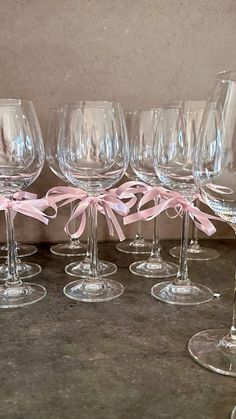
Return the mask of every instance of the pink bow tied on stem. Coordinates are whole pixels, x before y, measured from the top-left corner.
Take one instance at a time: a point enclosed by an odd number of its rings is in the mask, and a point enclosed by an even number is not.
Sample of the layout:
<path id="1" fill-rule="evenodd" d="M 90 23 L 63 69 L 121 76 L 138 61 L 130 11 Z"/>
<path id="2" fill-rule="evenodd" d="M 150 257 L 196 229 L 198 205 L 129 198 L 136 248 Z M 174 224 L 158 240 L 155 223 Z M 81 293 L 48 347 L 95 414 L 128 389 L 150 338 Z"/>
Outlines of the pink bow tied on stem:
<path id="1" fill-rule="evenodd" d="M 155 187 L 147 192 L 140 201 L 138 205 L 138 213 L 130 215 L 124 218 L 124 223 L 127 224 L 131 223 L 140 219 L 148 221 L 151 220 L 167 209 L 173 208 L 178 215 L 182 216 L 184 210 L 188 213 L 190 217 L 199 229 L 209 236 L 215 233 L 216 230 L 210 219 L 216 220 L 220 220 L 220 218 L 210 215 L 202 211 L 191 203 L 179 193 L 166 190 L 165 188 L 159 187 Z M 153 200 L 157 203 L 153 207 L 142 210 L 141 208 L 148 203 Z"/>
<path id="2" fill-rule="evenodd" d="M 73 211 L 65 227 L 65 232 L 73 238 L 77 238 L 82 235 L 86 225 L 86 209 L 91 205 L 96 205 L 99 212 L 105 216 L 109 231 L 110 236 L 114 236 L 114 229 L 118 236 L 120 241 L 124 240 L 125 237 L 117 219 L 114 213 L 124 216 L 130 211 L 127 205 L 123 203 L 120 199 L 111 193 L 108 193 L 97 196 L 89 196 L 83 197 L 73 210 Z M 76 218 L 80 218 L 80 222 L 78 230 L 72 234 L 69 230 L 69 224 Z"/>
<path id="3" fill-rule="evenodd" d="M 36 199 L 15 200 L 15 199 L 11 200 L 4 197 L 0 197 L 0 211 L 2 211 L 10 208 L 16 213 L 20 213 L 22 214 L 38 220 L 44 223 L 44 224 L 48 224 L 50 218 L 54 218 L 56 215 L 56 209 L 55 205 L 50 204 L 46 198 Z M 47 215 L 43 212 L 47 207 L 52 207 L 55 212 L 53 215 Z M 31 194 L 34 195 L 36 194 Z"/>
<path id="4" fill-rule="evenodd" d="M 87 208 L 91 205 L 96 205 L 99 212 L 105 216 L 107 222 L 110 235 L 114 236 L 114 230 L 116 231 L 120 241 L 125 239 L 124 235 L 117 219 L 114 213 L 124 216 L 128 214 L 130 205 L 130 201 L 128 204 L 124 204 L 119 197 L 116 196 L 115 189 L 104 193 L 98 196 L 89 196 L 88 193 L 79 188 L 69 187 L 56 187 L 50 189 L 46 195 L 50 203 L 55 204 L 60 204 L 59 207 L 75 201 L 80 201 L 74 208 L 69 219 L 66 224 L 64 229 L 66 233 L 70 235 L 72 239 L 80 237 L 83 234 L 86 224 L 87 217 L 86 212 Z M 79 219 L 79 227 L 76 232 L 70 232 L 70 224 L 75 218 Z M 127 197 L 131 199 L 131 196 Z"/>

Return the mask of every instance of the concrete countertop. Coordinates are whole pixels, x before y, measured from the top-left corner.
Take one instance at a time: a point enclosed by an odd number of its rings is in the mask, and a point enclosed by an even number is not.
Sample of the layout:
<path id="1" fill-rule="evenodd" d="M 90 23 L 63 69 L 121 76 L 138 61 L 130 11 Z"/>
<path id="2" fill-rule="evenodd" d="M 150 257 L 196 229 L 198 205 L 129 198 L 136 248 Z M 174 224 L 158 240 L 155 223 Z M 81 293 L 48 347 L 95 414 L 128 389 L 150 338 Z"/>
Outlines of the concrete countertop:
<path id="1" fill-rule="evenodd" d="M 99 248 L 100 257 L 114 262 L 120 267 L 114 277 L 125 286 L 125 292 L 120 298 L 110 302 L 93 304 L 75 302 L 62 295 L 62 287 L 74 279 L 64 273 L 63 267 L 73 259 L 50 254 L 48 245 L 41 245 L 37 254 L 27 259 L 42 264 L 43 272 L 31 281 L 45 285 L 48 291 L 47 297 L 39 303 L 23 308 L 0 311 L 0 369 L 1 373 L 0 404 L 0 418 L 21 419 L 147 419 L 171 418 L 192 419 L 219 419 L 230 418 L 230 413 L 236 403 L 236 379 L 219 375 L 202 368 L 189 357 L 186 349 L 189 338 L 197 332 L 209 328 L 230 327 L 232 311 L 234 265 L 236 245 L 233 241 L 206 241 L 205 245 L 212 246 L 220 252 L 220 258 L 211 262 L 189 262 L 190 276 L 197 282 L 208 285 L 222 296 L 209 303 L 193 307 L 178 307 L 159 302 L 150 296 L 150 288 L 157 281 L 132 275 L 127 268 L 132 261 L 141 259 L 117 252 L 114 243 L 100 243 Z M 166 250 L 176 243 L 168 241 L 163 243 L 163 256 L 171 260 Z"/>

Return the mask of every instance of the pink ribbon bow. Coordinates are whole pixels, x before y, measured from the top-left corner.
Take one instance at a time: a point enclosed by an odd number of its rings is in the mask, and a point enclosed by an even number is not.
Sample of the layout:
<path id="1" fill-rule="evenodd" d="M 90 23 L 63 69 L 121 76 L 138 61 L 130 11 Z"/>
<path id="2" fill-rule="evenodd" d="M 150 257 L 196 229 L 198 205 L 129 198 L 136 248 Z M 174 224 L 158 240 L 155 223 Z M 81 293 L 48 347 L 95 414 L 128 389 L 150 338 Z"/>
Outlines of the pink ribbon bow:
<path id="1" fill-rule="evenodd" d="M 216 230 L 210 219 L 219 220 L 219 218 L 205 213 L 198 208 L 189 202 L 186 198 L 182 197 L 180 193 L 176 192 L 172 192 L 165 189 L 166 188 L 158 187 L 147 192 L 141 200 L 138 206 L 138 213 L 126 216 L 124 219 L 124 224 L 128 224 L 139 219 L 147 220 L 145 221 L 151 220 L 157 216 L 162 212 L 170 208 L 174 208 L 178 215 L 182 216 L 183 211 L 187 211 L 190 217 L 199 229 L 209 236 L 215 233 Z M 156 200 L 158 197 L 161 202 L 159 204 L 155 205 L 151 208 L 140 210 L 143 206 L 152 200 Z"/>
<path id="2" fill-rule="evenodd" d="M 113 236 L 114 234 L 114 230 L 116 231 L 120 241 L 124 240 L 125 237 L 114 212 L 120 215 L 124 216 L 128 214 L 131 202 L 125 205 L 117 195 L 116 197 L 115 190 L 106 192 L 98 196 L 90 196 L 84 191 L 78 188 L 70 187 L 57 187 L 49 190 L 47 194 L 47 197 L 50 203 L 57 204 L 62 201 L 64 201 L 58 206 L 63 206 L 71 202 L 79 200 L 80 201 L 73 210 L 71 215 L 64 228 L 65 232 L 73 238 L 78 238 L 83 234 L 86 224 L 87 215 L 86 214 L 86 209 L 91 205 L 96 205 L 98 211 L 104 215 L 108 224 L 109 234 Z M 76 232 L 70 232 L 70 223 L 76 218 L 80 218 L 79 227 Z M 128 196 L 125 197 L 132 199 L 134 197 Z"/>
<path id="3" fill-rule="evenodd" d="M 44 223 L 44 224 L 48 224 L 48 218 L 54 218 L 55 214 L 51 215 L 45 215 L 43 211 L 50 206 L 54 209 L 56 214 L 56 206 L 50 204 L 46 198 L 37 199 L 17 200 L 11 200 L 4 197 L 0 197 L 0 210 L 12 209 L 16 213 L 20 213 L 27 216 L 34 218 Z M 28 192 L 23 194 L 29 194 Z M 36 194 L 31 194 L 34 195 Z"/>

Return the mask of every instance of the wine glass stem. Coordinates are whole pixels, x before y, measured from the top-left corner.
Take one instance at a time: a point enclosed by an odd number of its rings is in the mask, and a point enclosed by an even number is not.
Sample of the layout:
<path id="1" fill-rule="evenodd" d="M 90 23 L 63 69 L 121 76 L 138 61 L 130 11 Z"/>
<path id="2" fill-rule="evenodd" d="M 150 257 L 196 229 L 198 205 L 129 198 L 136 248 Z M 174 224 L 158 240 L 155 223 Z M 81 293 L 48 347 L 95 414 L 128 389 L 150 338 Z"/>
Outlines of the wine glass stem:
<path id="1" fill-rule="evenodd" d="M 142 222 L 143 221 L 139 220 L 137 222 L 137 227 L 136 240 L 141 240 L 143 239 L 142 232 Z M 139 193 L 137 196 L 137 203 L 139 202 L 141 198 L 141 194 Z"/>
<path id="2" fill-rule="evenodd" d="M 181 243 L 180 252 L 179 267 L 175 283 L 179 285 L 185 285 L 189 282 L 188 273 L 187 259 L 188 241 L 189 220 L 189 216 L 188 211 L 183 211 L 182 229 L 181 236 Z"/>
<path id="3" fill-rule="evenodd" d="M 78 238 L 71 238 L 70 236 L 70 241 L 69 246 L 72 248 L 80 245 L 80 242 Z M 72 231 L 74 232 L 76 230 L 76 226 L 75 217 L 72 221 Z M 72 201 L 70 204 L 70 213 L 71 215 L 74 209 L 75 205 Z"/>
<path id="4" fill-rule="evenodd" d="M 14 233 L 13 212 L 11 208 L 7 208 L 6 210 L 5 208 L 6 231 L 7 240 L 8 254 L 8 275 L 6 283 L 6 285 L 13 285 L 20 284 L 21 282 L 18 277 L 16 269 L 16 243 L 14 237 Z"/>
<path id="5" fill-rule="evenodd" d="M 161 261 L 161 254 L 160 256 L 161 250 L 160 246 L 159 229 L 160 226 L 159 217 L 155 217 L 154 219 L 153 238 L 153 243 L 151 252 L 150 257 L 150 259 L 160 259 Z"/>
<path id="6" fill-rule="evenodd" d="M 91 236 L 91 269 L 90 276 L 94 278 L 98 276 L 97 271 L 97 263 L 98 259 L 97 250 L 97 204 L 92 202 L 90 205 L 91 209 Z"/>
<path id="7" fill-rule="evenodd" d="M 233 308 L 233 313 L 232 324 L 230 330 L 230 335 L 231 339 L 235 341 L 236 343 L 236 266 L 235 268 L 235 272 L 234 287 L 234 291 Z"/>

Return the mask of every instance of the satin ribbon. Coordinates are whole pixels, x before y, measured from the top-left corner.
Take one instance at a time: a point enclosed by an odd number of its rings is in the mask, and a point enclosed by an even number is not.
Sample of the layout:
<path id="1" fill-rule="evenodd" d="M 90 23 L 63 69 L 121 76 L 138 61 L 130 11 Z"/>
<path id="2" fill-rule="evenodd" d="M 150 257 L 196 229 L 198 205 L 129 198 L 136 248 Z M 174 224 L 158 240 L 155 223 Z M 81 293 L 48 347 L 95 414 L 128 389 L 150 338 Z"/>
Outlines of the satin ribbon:
<path id="1" fill-rule="evenodd" d="M 47 194 L 47 199 L 53 204 L 57 204 L 63 201 L 59 206 L 60 207 L 77 200 L 80 201 L 73 210 L 71 215 L 64 228 L 65 232 L 71 236 L 71 238 L 78 238 L 83 234 L 86 224 L 87 217 L 86 210 L 90 205 L 97 205 L 97 210 L 105 216 L 110 235 L 114 237 L 114 229 L 116 232 L 121 242 L 125 237 L 114 212 L 122 216 L 124 216 L 128 214 L 131 204 L 131 199 L 133 205 L 133 196 L 127 194 L 125 197 L 129 199 L 128 203 L 123 203 L 120 198 L 116 196 L 115 189 L 105 192 L 98 196 L 90 196 L 84 191 L 78 188 L 68 187 L 57 187 L 49 190 Z M 79 229 L 75 232 L 70 232 L 70 224 L 75 218 L 79 218 Z"/>
<path id="2" fill-rule="evenodd" d="M 12 209 L 16 213 L 20 213 L 22 214 L 38 220 L 47 225 L 49 221 L 48 218 L 55 218 L 56 214 L 56 209 L 55 205 L 49 203 L 46 198 L 37 199 L 17 200 L 11 200 L 4 197 L 0 197 L 0 211 L 3 211 L 7 209 Z M 42 211 L 51 206 L 55 212 L 53 215 L 47 215 Z M 23 194 L 29 194 L 28 192 Z"/>
<path id="3" fill-rule="evenodd" d="M 199 229 L 209 236 L 215 233 L 216 230 L 210 219 L 223 221 L 219 218 L 205 213 L 198 208 L 191 204 L 187 199 L 182 197 L 180 193 L 176 192 L 168 191 L 161 187 L 155 188 L 155 190 L 147 192 L 144 196 L 140 201 L 138 205 L 138 213 L 129 215 L 124 218 L 124 224 L 128 224 L 136 221 L 141 219 L 147 221 L 151 220 L 157 216 L 162 212 L 170 208 L 174 208 L 178 215 L 182 216 L 184 210 L 188 213 L 190 217 Z M 155 201 L 158 198 L 161 202 L 151 208 L 140 210 L 144 205 L 153 200 Z"/>

